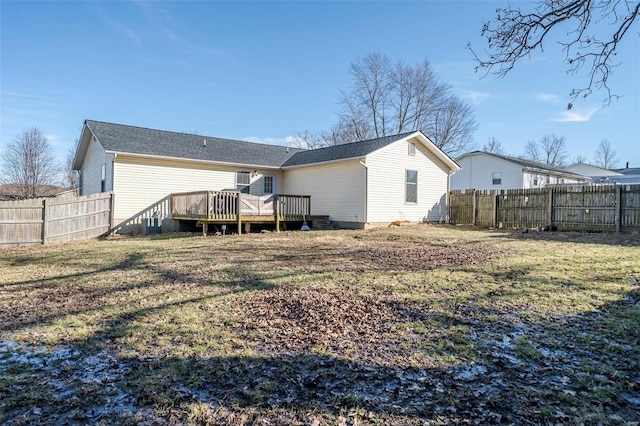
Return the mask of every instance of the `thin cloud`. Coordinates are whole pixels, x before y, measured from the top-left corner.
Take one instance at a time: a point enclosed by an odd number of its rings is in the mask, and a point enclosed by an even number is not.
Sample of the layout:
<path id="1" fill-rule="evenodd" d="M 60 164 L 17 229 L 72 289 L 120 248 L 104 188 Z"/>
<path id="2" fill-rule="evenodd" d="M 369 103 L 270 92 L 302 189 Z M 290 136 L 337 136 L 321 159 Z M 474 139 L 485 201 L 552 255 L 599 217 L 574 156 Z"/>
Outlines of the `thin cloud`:
<path id="1" fill-rule="evenodd" d="M 241 140 L 249 142 L 265 144 L 274 145 L 286 146 L 290 146 L 295 142 L 295 137 L 291 136 L 287 136 L 283 138 L 265 137 L 249 136 L 241 138 Z"/>
<path id="2" fill-rule="evenodd" d="M 120 22 L 111 19 L 104 15 L 103 13 L 99 12 L 98 14 L 101 19 L 112 28 L 112 30 L 124 36 L 137 45 L 140 46 L 142 45 L 142 41 L 134 30 L 128 26 Z"/>
<path id="3" fill-rule="evenodd" d="M 462 93 L 462 97 L 469 100 L 470 101 L 475 105 L 473 106 L 477 106 L 486 100 L 492 97 L 489 93 L 481 92 L 477 91 L 473 91 L 467 90 L 469 91 L 463 91 Z"/>
<path id="4" fill-rule="evenodd" d="M 581 112 L 574 110 L 569 110 L 561 112 L 553 121 L 560 122 L 585 122 L 589 121 L 594 114 L 601 108 L 598 107 L 594 107 L 585 112 Z"/>
<path id="5" fill-rule="evenodd" d="M 533 96 L 539 101 L 546 102 L 550 102 L 554 101 L 558 99 L 558 95 L 547 93 L 537 93 Z"/>

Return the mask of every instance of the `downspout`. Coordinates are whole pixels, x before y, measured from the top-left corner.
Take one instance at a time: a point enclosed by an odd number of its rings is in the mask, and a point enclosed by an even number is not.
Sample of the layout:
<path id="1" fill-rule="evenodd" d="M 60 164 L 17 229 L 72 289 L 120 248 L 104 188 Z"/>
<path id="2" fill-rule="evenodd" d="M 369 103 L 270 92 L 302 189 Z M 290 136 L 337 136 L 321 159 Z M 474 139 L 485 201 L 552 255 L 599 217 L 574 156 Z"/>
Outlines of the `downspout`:
<path id="1" fill-rule="evenodd" d="M 114 152 L 112 160 L 111 181 L 111 195 L 110 216 L 111 214 L 110 221 L 110 225 L 109 234 L 114 234 L 115 218 L 115 179 L 116 181 L 115 172 L 115 164 L 118 154 Z"/>
<path id="2" fill-rule="evenodd" d="M 364 217 L 363 219 L 365 226 L 368 222 L 368 167 L 366 164 L 366 157 L 364 157 L 359 160 L 359 164 L 361 164 L 364 168 L 365 172 L 364 193 Z"/>
<path id="3" fill-rule="evenodd" d="M 118 154 L 114 152 L 112 160 L 111 180 L 111 191 L 114 192 L 115 192 L 115 164 L 117 157 Z"/>

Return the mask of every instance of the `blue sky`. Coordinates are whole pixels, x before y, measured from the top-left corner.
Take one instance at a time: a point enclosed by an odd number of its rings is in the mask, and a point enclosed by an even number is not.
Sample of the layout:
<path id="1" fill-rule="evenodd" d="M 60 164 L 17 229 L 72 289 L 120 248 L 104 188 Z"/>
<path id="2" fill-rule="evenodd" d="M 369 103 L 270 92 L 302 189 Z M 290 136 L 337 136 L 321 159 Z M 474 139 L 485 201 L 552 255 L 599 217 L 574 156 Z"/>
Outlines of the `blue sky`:
<path id="1" fill-rule="evenodd" d="M 510 154 L 523 154 L 525 142 L 553 133 L 566 137 L 570 156 L 583 155 L 591 160 L 600 141 L 607 138 L 617 151 L 620 165 L 640 166 L 640 39 L 637 28 L 623 41 L 618 58 L 622 63 L 610 80 L 613 91 L 624 96 L 607 107 L 602 106 L 603 93 L 597 92 L 585 100 L 577 100 L 571 112 L 566 110 L 571 89 L 585 83 L 586 74 L 567 75 L 560 49 L 549 41 L 543 52 L 520 64 L 505 79 L 476 75 L 468 41 L 478 50 L 485 46 L 479 29 L 507 1 L 333 2 L 144 2 L 0 1 L 0 101 L 1 149 L 24 129 L 35 126 L 47 134 L 56 154 L 63 158 L 67 150 L 74 147 L 84 120 L 89 119 L 221 137 L 284 144 L 301 131 L 325 130 L 336 122 L 338 92 L 349 88 L 349 63 L 370 52 L 379 51 L 393 59 L 413 63 L 427 59 L 454 91 L 473 105 L 478 126 L 475 137 L 479 149 L 491 136 L 499 140 Z"/>

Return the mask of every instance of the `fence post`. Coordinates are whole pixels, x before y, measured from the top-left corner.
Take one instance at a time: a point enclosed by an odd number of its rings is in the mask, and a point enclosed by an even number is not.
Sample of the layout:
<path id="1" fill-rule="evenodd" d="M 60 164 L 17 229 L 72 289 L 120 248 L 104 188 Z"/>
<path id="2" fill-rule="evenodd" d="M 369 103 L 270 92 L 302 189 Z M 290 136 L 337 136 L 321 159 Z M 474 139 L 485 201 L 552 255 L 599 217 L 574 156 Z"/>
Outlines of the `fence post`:
<path id="1" fill-rule="evenodd" d="M 42 228 L 42 244 L 45 245 L 47 241 L 48 233 L 48 215 L 47 200 L 45 197 L 43 200 L 43 204 L 42 221 L 43 221 Z"/>
<path id="2" fill-rule="evenodd" d="M 238 235 L 242 234 L 241 224 L 242 226 L 241 215 L 241 192 L 238 192 L 237 195 L 236 201 L 237 227 Z"/>
<path id="3" fill-rule="evenodd" d="M 550 228 L 551 229 L 553 222 L 553 194 L 554 190 L 551 186 L 548 189 L 548 195 L 547 216 L 547 224 Z"/>
<path id="4" fill-rule="evenodd" d="M 622 208 L 621 204 L 622 198 L 622 186 L 617 184 L 614 186 L 616 190 L 616 203 L 615 226 L 615 232 L 618 233 L 621 231 L 621 218 Z"/>
<path id="5" fill-rule="evenodd" d="M 477 191 L 475 188 L 473 191 L 472 210 L 472 225 L 477 225 Z"/>
<path id="6" fill-rule="evenodd" d="M 493 197 L 493 206 L 492 224 L 494 229 L 497 229 L 498 225 L 498 198 L 499 196 L 497 192 L 496 192 Z"/>
<path id="7" fill-rule="evenodd" d="M 109 219 L 109 229 L 108 234 L 112 233 L 115 226 L 115 195 L 112 191 L 110 197 Z"/>

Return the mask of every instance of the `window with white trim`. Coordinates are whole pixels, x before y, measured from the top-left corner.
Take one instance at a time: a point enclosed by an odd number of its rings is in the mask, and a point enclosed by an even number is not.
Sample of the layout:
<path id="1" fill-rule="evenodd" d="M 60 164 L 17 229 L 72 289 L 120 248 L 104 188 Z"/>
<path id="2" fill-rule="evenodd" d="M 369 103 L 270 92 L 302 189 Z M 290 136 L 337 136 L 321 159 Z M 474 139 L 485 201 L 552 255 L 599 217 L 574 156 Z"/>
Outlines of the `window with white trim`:
<path id="1" fill-rule="evenodd" d="M 418 175 L 418 171 L 412 170 L 406 170 L 405 187 L 406 187 L 405 196 L 405 203 L 417 203 L 417 193 Z"/>
<path id="2" fill-rule="evenodd" d="M 415 156 L 416 152 L 416 146 L 415 142 L 408 142 L 408 155 L 413 156 Z"/>
<path id="3" fill-rule="evenodd" d="M 250 184 L 251 176 L 249 171 L 237 171 L 236 176 L 236 188 L 239 192 L 249 194 L 250 192 Z"/>
<path id="4" fill-rule="evenodd" d="M 273 194 L 273 176 L 265 176 L 263 177 L 264 181 L 263 192 L 265 194 Z"/>
<path id="5" fill-rule="evenodd" d="M 502 173 L 500 172 L 493 172 L 492 175 L 492 184 L 495 185 L 501 185 L 502 175 Z"/>

